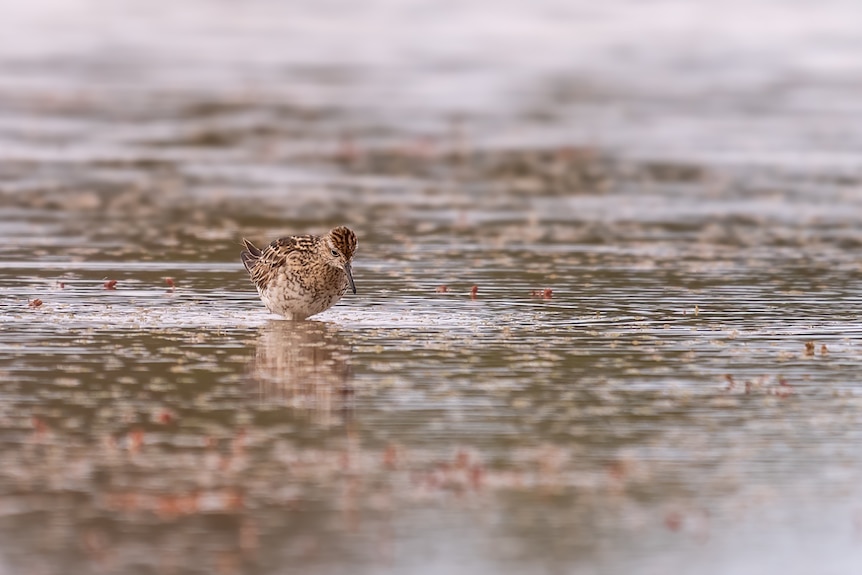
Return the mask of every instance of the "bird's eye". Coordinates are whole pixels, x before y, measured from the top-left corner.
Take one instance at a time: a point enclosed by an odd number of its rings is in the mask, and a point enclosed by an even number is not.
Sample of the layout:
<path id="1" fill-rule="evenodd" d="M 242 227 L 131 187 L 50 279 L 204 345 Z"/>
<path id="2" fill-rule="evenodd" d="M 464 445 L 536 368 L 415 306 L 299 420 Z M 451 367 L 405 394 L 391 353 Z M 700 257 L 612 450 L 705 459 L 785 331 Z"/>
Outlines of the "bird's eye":
<path id="1" fill-rule="evenodd" d="M 336 257 L 340 255 L 338 251 L 336 249 L 332 249 L 331 252 L 332 255 Z"/>

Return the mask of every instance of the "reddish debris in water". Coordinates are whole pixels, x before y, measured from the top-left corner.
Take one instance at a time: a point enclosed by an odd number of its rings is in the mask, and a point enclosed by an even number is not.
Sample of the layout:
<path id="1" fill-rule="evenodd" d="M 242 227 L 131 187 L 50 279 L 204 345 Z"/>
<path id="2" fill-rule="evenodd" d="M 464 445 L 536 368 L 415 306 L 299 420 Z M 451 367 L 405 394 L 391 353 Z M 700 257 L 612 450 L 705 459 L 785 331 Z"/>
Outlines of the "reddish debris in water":
<path id="1" fill-rule="evenodd" d="M 455 468 L 460 469 L 466 468 L 470 465 L 471 461 L 470 454 L 463 449 L 459 449 L 455 457 L 454 464 Z"/>
<path id="2" fill-rule="evenodd" d="M 142 429 L 135 428 L 129 432 L 128 437 L 129 441 L 128 446 L 129 451 L 134 453 L 139 452 L 144 443 L 144 433 Z"/>
<path id="3" fill-rule="evenodd" d="M 64 289 L 65 287 L 65 283 L 63 282 L 58 282 L 57 284 L 59 289 Z"/>
<path id="4" fill-rule="evenodd" d="M 165 283 L 172 289 L 175 287 L 175 283 L 173 278 L 171 277 L 166 277 L 165 279 Z"/>
<path id="5" fill-rule="evenodd" d="M 629 474 L 631 465 L 627 461 L 619 460 L 611 462 L 607 467 L 606 471 L 609 477 L 617 483 L 624 481 Z"/>
<path id="6" fill-rule="evenodd" d="M 530 294 L 532 298 L 533 297 L 540 297 L 544 299 L 551 299 L 553 296 L 553 292 L 549 287 L 544 289 L 532 290 Z"/>
<path id="7" fill-rule="evenodd" d="M 389 444 L 383 454 L 383 464 L 385 468 L 392 469 L 396 468 L 398 461 L 399 455 L 399 451 L 397 446 L 393 444 Z"/>
<path id="8" fill-rule="evenodd" d="M 478 291 L 478 287 L 477 285 L 473 285 L 470 291 L 470 293 L 471 299 L 475 299 L 477 297 Z"/>
<path id="9" fill-rule="evenodd" d="M 118 280 L 106 280 L 103 285 L 104 289 L 111 290 L 112 290 L 116 289 L 117 281 Z"/>
<path id="10" fill-rule="evenodd" d="M 33 300 L 29 301 L 28 306 L 32 308 L 36 308 L 41 306 L 43 304 L 42 300 L 37 298 Z"/>
<path id="11" fill-rule="evenodd" d="M 239 490 L 231 488 L 227 488 L 221 495 L 222 504 L 227 511 L 236 511 L 244 507 L 244 496 Z"/>
<path id="12" fill-rule="evenodd" d="M 449 291 L 447 285 L 441 285 L 436 288 L 436 293 L 446 293 Z"/>
<path id="13" fill-rule="evenodd" d="M 470 470 L 470 482 L 472 487 L 477 490 L 481 488 L 483 483 L 484 472 L 484 468 L 478 464 L 473 466 Z"/>
<path id="14" fill-rule="evenodd" d="M 33 427 L 36 433 L 43 434 L 48 431 L 49 428 L 47 423 L 39 416 L 31 416 L 31 422 Z"/>
<path id="15" fill-rule="evenodd" d="M 156 421 L 160 424 L 164 425 L 168 425 L 174 422 L 176 418 L 175 414 L 169 410 L 165 409 L 157 414 Z"/>
<path id="16" fill-rule="evenodd" d="M 728 385 L 724 390 L 728 391 L 735 389 L 736 383 L 732 375 L 728 374 L 725 374 L 725 381 L 726 379 Z"/>
<path id="17" fill-rule="evenodd" d="M 243 455 L 245 451 L 245 441 L 247 433 L 245 428 L 239 428 L 237 431 L 235 436 L 232 441 L 232 451 L 234 455 Z"/>
<path id="18" fill-rule="evenodd" d="M 664 523 L 667 529 L 674 532 L 679 531 L 682 526 L 683 520 L 682 515 L 678 512 L 669 512 L 665 517 Z"/>
<path id="19" fill-rule="evenodd" d="M 784 377 L 779 377 L 778 384 L 773 390 L 770 390 L 772 394 L 782 398 L 788 397 L 794 393 L 792 386 L 790 385 Z"/>
<path id="20" fill-rule="evenodd" d="M 184 515 L 191 515 L 199 512 L 200 497 L 198 493 L 193 493 L 171 494 L 156 496 L 152 504 L 154 508 L 153 510 L 161 519 L 172 520 Z"/>

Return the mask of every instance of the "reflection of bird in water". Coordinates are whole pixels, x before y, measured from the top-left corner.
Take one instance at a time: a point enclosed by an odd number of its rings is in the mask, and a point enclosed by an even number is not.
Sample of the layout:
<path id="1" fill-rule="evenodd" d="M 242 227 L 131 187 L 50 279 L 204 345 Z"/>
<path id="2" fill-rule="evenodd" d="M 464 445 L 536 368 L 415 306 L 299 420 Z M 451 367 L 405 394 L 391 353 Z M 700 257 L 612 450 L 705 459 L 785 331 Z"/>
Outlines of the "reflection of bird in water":
<path id="1" fill-rule="evenodd" d="M 348 409 L 352 394 L 350 357 L 351 349 L 334 327 L 322 322 L 289 322 L 274 319 L 263 326 L 256 344 L 255 356 L 250 365 L 252 383 L 256 384 L 253 392 L 261 402 L 286 405 L 315 411 L 322 415 Z"/>
<path id="2" fill-rule="evenodd" d="M 261 250 L 247 240 L 243 240 L 245 249 L 241 254 L 242 261 L 268 310 L 292 320 L 301 320 L 330 308 L 339 300 L 349 287 L 355 295 L 356 289 L 352 275 L 351 263 L 357 244 L 356 234 L 347 227 L 340 226 L 330 230 L 325 236 L 301 235 L 284 237 L 277 239 Z"/>

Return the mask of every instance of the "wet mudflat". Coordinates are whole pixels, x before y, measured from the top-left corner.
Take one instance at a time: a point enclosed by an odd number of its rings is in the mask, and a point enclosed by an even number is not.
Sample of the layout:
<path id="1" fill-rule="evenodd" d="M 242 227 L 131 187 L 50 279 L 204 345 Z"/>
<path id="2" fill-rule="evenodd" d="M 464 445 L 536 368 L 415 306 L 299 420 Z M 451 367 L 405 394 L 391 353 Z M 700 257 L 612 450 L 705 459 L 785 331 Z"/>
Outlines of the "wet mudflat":
<path id="1" fill-rule="evenodd" d="M 0 83 L 0 573 L 71 573 L 852 573 L 862 549 L 859 247 L 862 199 L 852 117 L 853 83 L 822 71 L 816 94 L 844 107 L 812 106 L 810 71 L 783 67 L 784 61 L 746 60 L 759 76 L 713 68 L 699 76 L 675 57 L 681 36 L 667 35 L 641 63 L 666 80 L 664 90 L 618 79 L 620 41 L 648 49 L 612 25 L 577 40 L 606 70 L 547 58 L 551 71 L 514 58 L 502 64 L 493 43 L 455 70 L 443 45 L 416 52 L 412 35 L 393 35 L 394 53 L 358 52 L 345 62 L 328 53 L 332 35 L 298 37 L 298 44 L 332 65 L 308 64 L 305 51 L 268 51 L 296 26 L 263 4 L 238 16 L 224 7 L 202 10 L 195 20 L 172 14 L 158 43 L 112 12 L 100 16 L 127 35 L 96 35 L 82 0 L 65 35 L 51 36 L 52 19 L 25 11 Z M 241 236 L 261 243 L 287 233 L 322 232 L 337 224 L 349 224 L 360 237 L 354 269 L 358 293 L 310 321 L 292 324 L 267 315 L 238 260 Z M 812 55 L 810 40 L 842 20 L 837 1 L 803 28 L 793 9 L 769 45 Z M 550 1 L 528 24 L 540 25 L 549 44 L 570 42 L 570 27 Z M 818 54 L 838 68 L 840 50 L 827 43 Z M 715 23 L 717 36 L 738 32 L 733 18 Z M 730 88 L 722 95 L 705 89 L 716 75 Z M 326 20 L 335 33 L 356 34 L 354 27 Z M 229 22 L 244 32 L 224 39 Z M 711 61 L 707 49 L 689 57 Z"/>

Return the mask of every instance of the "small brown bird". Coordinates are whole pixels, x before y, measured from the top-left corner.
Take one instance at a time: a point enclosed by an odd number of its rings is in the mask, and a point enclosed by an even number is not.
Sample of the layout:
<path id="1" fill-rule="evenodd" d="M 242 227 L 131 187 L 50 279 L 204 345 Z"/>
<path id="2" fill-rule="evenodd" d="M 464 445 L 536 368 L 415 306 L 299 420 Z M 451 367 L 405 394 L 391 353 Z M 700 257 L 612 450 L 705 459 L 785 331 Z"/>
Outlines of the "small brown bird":
<path id="1" fill-rule="evenodd" d="M 245 250 L 241 252 L 241 259 L 258 291 L 262 301 L 268 310 L 292 320 L 300 320 L 319 313 L 333 306 L 349 288 L 356 294 L 351 265 L 357 242 L 355 233 L 347 227 L 339 226 L 329 231 L 325 236 L 301 235 L 282 237 L 260 250 L 247 239 L 242 239 Z"/>

